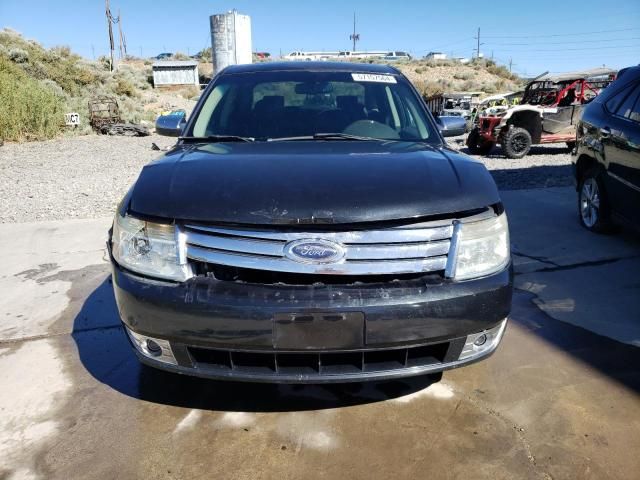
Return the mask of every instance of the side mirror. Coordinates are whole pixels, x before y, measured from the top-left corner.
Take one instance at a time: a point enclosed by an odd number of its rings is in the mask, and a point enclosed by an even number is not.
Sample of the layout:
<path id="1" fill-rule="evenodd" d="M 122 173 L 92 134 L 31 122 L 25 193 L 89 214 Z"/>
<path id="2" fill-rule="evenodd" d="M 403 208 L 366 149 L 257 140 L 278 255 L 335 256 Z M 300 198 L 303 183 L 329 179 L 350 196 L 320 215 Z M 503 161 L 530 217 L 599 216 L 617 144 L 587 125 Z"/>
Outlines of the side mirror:
<path id="1" fill-rule="evenodd" d="M 449 137 L 462 135 L 466 132 L 467 122 L 465 118 L 461 116 L 445 116 L 441 115 L 436 118 L 437 123 L 440 131 L 443 137 Z"/>
<path id="2" fill-rule="evenodd" d="M 176 110 L 168 114 L 159 116 L 156 121 L 155 127 L 158 134 L 165 136 L 177 137 L 181 135 L 183 129 L 186 124 L 186 112 L 183 110 Z"/>

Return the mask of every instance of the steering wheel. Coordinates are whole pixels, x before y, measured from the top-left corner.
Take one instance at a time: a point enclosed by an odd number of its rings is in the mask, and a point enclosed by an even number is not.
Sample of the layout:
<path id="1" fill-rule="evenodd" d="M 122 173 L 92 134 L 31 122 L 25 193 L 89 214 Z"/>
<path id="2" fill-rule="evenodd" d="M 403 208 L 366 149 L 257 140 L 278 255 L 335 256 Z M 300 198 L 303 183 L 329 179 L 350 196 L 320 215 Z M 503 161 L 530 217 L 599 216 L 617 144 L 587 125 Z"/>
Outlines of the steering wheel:
<path id="1" fill-rule="evenodd" d="M 396 130 L 385 124 L 374 120 L 357 120 L 346 127 L 343 131 L 343 133 L 351 135 L 361 136 L 385 139 L 400 139 L 400 135 Z"/>

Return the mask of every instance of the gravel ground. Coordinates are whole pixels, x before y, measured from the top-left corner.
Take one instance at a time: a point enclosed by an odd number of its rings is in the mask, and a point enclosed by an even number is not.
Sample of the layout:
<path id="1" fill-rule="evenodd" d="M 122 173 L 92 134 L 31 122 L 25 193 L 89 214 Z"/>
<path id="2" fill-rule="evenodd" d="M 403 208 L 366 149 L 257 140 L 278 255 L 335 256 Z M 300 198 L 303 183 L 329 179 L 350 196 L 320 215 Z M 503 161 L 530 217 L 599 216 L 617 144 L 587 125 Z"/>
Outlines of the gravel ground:
<path id="1" fill-rule="evenodd" d="M 151 149 L 152 141 L 162 147 L 173 143 L 174 139 L 154 135 L 145 137 L 125 137 L 89 135 L 85 136 L 66 137 L 48 141 L 17 144 L 6 144 L 0 148 L 0 223 L 24 222 L 68 218 L 92 218 L 112 215 L 119 201 L 136 178 L 144 165 L 159 156 L 160 152 Z"/>
<path id="2" fill-rule="evenodd" d="M 500 190 L 509 190 L 566 186 L 570 186 L 574 184 L 569 151 L 565 144 L 550 144 L 533 146 L 528 155 L 521 159 L 508 159 L 503 155 L 499 146 L 495 147 L 488 156 L 470 155 L 465 144 L 466 136 L 449 138 L 448 142 L 451 147 L 483 162 L 490 171 Z"/>
<path id="3" fill-rule="evenodd" d="M 68 218 L 92 218 L 112 215 L 118 202 L 137 177 L 143 165 L 158 157 L 162 153 L 151 149 L 152 141 L 161 147 L 172 145 L 173 139 L 154 135 L 147 137 L 117 137 L 90 135 L 77 137 L 67 137 L 49 141 L 20 144 L 5 144 L 0 150 L 0 223 L 24 222 Z M 564 145 L 535 146 L 528 156 L 519 160 L 510 160 L 504 157 L 497 147 L 489 157 L 474 156 L 483 162 L 492 173 L 499 187 L 503 190 L 571 185 L 572 181 L 569 153 Z M 449 144 L 454 148 L 466 153 L 463 137 L 449 138 Z"/>

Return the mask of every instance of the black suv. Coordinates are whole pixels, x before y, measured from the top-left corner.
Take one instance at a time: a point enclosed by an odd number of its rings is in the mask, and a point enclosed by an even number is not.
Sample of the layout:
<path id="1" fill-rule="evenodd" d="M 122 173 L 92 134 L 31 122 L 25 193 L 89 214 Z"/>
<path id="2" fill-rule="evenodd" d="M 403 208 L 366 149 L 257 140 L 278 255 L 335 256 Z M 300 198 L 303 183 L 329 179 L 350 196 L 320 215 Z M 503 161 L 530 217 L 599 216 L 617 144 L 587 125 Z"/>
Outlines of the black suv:
<path id="1" fill-rule="evenodd" d="M 128 335 L 142 363 L 167 370 L 206 377 L 275 382 L 325 382 L 388 378 L 436 372 L 477 361 L 493 352 L 502 338 L 511 304 L 512 278 L 507 219 L 494 181 L 482 164 L 448 148 L 439 129 L 452 132 L 434 121 L 412 84 L 397 70 L 389 66 L 340 63 L 291 62 L 236 66 L 225 69 L 211 81 L 188 121 L 175 114 L 158 119 L 158 132 L 182 136 L 171 150 L 145 168 L 118 208 L 109 241 L 116 303 Z"/>
<path id="2" fill-rule="evenodd" d="M 577 145 L 572 156 L 578 188 L 578 208 L 580 221 L 587 229 L 598 232 L 607 231 L 613 220 L 621 221 L 636 228 L 640 228 L 640 65 L 620 71 L 616 80 L 587 106 L 577 127 Z"/>

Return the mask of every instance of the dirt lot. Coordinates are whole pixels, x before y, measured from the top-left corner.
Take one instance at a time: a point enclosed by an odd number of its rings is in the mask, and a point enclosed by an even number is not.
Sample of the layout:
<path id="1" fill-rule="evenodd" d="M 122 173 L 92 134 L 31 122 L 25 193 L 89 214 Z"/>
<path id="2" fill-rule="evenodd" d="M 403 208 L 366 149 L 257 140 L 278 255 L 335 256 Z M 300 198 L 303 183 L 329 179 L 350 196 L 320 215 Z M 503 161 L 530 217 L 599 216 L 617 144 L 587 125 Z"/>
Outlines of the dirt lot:
<path id="1" fill-rule="evenodd" d="M 62 138 L 50 141 L 19 144 L 6 144 L 0 148 L 0 198 L 4 199 L 0 206 L 0 223 L 23 222 L 43 220 L 73 218 L 95 218 L 112 215 L 119 201 L 136 178 L 142 167 L 161 154 L 151 148 L 152 142 L 162 147 L 172 145 L 172 139 L 155 135 L 148 137 L 117 137 L 89 135 L 85 136 Z M 553 186 L 566 186 L 572 184 L 570 161 L 566 147 L 561 144 L 534 147 L 530 155 L 521 160 L 508 160 L 497 149 L 488 157 L 477 156 L 493 174 L 499 187 L 504 190 Z M 463 137 L 448 140 L 451 146 L 466 153 Z"/>
<path id="2" fill-rule="evenodd" d="M 439 383 L 429 376 L 399 381 L 323 386 L 251 385 L 208 381 L 141 369 L 121 327 L 112 291 L 104 242 L 110 218 L 0 225 L 0 291 L 0 478 L 83 479 L 125 478 L 340 479 L 552 479 L 635 480 L 640 469 L 640 330 L 637 313 L 640 309 L 640 239 L 625 234 L 609 237 L 590 235 L 578 226 L 575 216 L 575 191 L 562 188 L 502 191 L 510 221 L 517 288 L 506 334 L 497 353 L 483 362 L 445 373 Z"/>
<path id="3" fill-rule="evenodd" d="M 516 290 L 506 334 L 497 352 L 485 361 L 435 377 L 329 386 L 255 385 L 207 381 L 140 368 L 121 325 L 113 295 L 105 239 L 117 201 L 145 163 L 157 156 L 150 143 L 169 145 L 173 141 L 162 137 L 130 138 L 86 136 L 32 144 L 0 146 L 0 265 L 0 479 L 138 478 L 329 479 L 568 479 L 637 479 L 640 468 L 640 321 L 640 237 L 624 231 L 612 236 L 592 235 L 577 225 L 575 194 L 571 184 L 569 157 L 564 149 L 538 148 L 524 160 L 508 160 L 498 154 L 482 159 L 498 181 L 509 218 Z"/>

